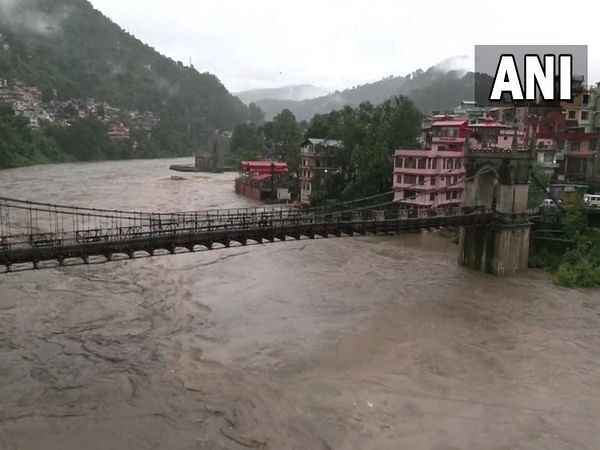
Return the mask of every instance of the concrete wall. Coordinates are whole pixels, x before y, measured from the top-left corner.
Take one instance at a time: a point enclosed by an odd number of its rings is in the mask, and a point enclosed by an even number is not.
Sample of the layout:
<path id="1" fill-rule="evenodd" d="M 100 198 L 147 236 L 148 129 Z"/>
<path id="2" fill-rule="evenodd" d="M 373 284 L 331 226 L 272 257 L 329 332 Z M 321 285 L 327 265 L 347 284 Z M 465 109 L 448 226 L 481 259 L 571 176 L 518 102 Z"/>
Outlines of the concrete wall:
<path id="1" fill-rule="evenodd" d="M 491 226 L 471 226 L 469 227 L 461 227 L 459 239 L 459 264 L 469 268 L 499 276 L 503 276 L 513 274 L 527 270 L 529 253 L 530 231 L 528 226 L 509 228 L 499 228 Z"/>
<path id="2" fill-rule="evenodd" d="M 527 212 L 528 194 L 529 188 L 528 184 L 497 183 L 498 176 L 494 170 L 481 175 L 466 183 L 465 192 L 465 206 L 482 206 L 491 207 L 494 202 L 494 194 L 496 194 L 496 213 L 505 215 L 507 223 L 499 222 L 493 225 L 461 227 L 459 239 L 459 263 L 466 267 L 500 276 L 508 275 L 527 270 L 528 264 L 530 231 L 528 222 L 514 222 L 511 214 L 522 214 Z"/>
<path id="3" fill-rule="evenodd" d="M 260 189 L 246 184 L 242 182 L 238 179 L 236 179 L 235 184 L 235 190 L 237 194 L 245 196 L 258 201 L 262 201 L 262 194 Z"/>
<path id="4" fill-rule="evenodd" d="M 528 265 L 530 238 L 530 228 L 527 226 L 523 228 L 512 228 L 497 230 L 495 234 L 494 253 L 491 263 L 491 273 L 500 276 L 513 274 L 528 270 Z"/>
<path id="5" fill-rule="evenodd" d="M 513 214 L 513 213 L 518 214 L 525 213 L 527 209 L 529 185 L 498 185 L 498 196 L 496 208 L 496 211 L 500 213 Z"/>
<path id="6" fill-rule="evenodd" d="M 491 207 L 493 203 L 494 192 L 496 184 L 497 175 L 493 172 L 488 172 L 471 180 L 466 183 L 464 195 L 465 202 L 465 206 L 482 206 Z"/>

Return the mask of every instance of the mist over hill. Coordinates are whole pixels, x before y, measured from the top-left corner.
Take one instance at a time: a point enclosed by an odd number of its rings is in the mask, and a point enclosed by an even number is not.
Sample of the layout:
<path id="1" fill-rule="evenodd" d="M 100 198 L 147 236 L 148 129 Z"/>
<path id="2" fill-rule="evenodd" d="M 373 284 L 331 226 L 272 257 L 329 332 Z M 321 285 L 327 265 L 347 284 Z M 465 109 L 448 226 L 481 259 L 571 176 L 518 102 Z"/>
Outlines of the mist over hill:
<path id="1" fill-rule="evenodd" d="M 27 85 L 40 88 L 45 102 L 93 99 L 129 111 L 153 111 L 160 119 L 160 124 L 153 134 L 153 153 L 164 155 L 190 154 L 193 149 L 205 146 L 215 130 L 229 130 L 249 117 L 247 107 L 226 89 L 216 76 L 200 71 L 164 56 L 117 25 L 97 10 L 86 0 L 0 0 L 0 79 L 18 79 Z"/>
<path id="2" fill-rule="evenodd" d="M 266 99 L 279 100 L 285 100 L 300 101 L 318 97 L 328 94 L 328 90 L 323 88 L 308 84 L 303 84 L 299 85 L 292 85 L 275 88 L 259 89 L 246 90 L 235 94 L 246 104 Z"/>
<path id="3" fill-rule="evenodd" d="M 375 82 L 357 86 L 346 90 L 333 92 L 326 95 L 301 101 L 286 100 L 269 98 L 258 99 L 254 101 L 265 113 L 268 120 L 284 109 L 288 109 L 294 113 L 299 120 L 308 120 L 316 114 L 321 114 L 347 106 L 357 106 L 361 103 L 368 101 L 374 104 L 379 104 L 394 96 L 403 95 L 411 98 L 424 114 L 436 110 L 447 110 L 457 105 L 463 100 L 474 100 L 474 74 L 466 70 L 462 57 L 452 57 L 430 68 L 426 71 L 418 70 L 405 76 L 390 76 Z"/>

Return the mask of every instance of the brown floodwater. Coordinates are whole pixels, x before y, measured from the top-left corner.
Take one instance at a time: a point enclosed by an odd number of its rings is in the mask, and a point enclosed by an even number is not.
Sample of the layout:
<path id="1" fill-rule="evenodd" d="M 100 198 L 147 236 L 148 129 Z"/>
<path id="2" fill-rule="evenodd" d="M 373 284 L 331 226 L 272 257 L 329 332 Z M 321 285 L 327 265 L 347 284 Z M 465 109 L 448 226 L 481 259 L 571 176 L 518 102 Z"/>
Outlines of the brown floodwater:
<path id="1" fill-rule="evenodd" d="M 0 449 L 99 449 L 424 449 L 600 449 L 600 290 L 567 290 L 553 285 L 547 274 L 537 271 L 504 280 L 458 267 L 456 247 L 437 232 L 383 237 L 364 237 L 280 243 L 76 267 L 0 275 Z M 171 159 L 43 166 L 0 171 L 0 196 L 108 208 L 167 211 L 252 205 L 233 191 L 233 175 L 170 174 Z"/>

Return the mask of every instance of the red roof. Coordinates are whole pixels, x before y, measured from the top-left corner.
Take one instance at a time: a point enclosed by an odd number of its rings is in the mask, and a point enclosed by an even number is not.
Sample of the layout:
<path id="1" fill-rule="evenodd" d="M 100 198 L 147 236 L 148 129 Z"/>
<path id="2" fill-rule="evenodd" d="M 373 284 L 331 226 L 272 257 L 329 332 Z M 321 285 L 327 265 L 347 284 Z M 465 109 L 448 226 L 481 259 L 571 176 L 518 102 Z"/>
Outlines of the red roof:
<path id="1" fill-rule="evenodd" d="M 436 121 L 432 123 L 432 127 L 457 127 L 466 126 L 469 122 L 465 120 L 439 120 L 441 121 Z"/>
<path id="2" fill-rule="evenodd" d="M 510 128 L 509 126 L 495 121 L 491 116 L 487 116 L 484 121 L 485 122 L 481 123 L 473 124 L 469 125 L 470 128 Z"/>
<path id="3" fill-rule="evenodd" d="M 469 125 L 470 128 L 501 128 L 503 129 L 510 128 L 509 126 L 498 122 L 491 122 L 485 121 L 487 122 L 474 124 Z"/>
<path id="4" fill-rule="evenodd" d="M 275 173 L 279 174 L 288 172 L 288 168 L 287 163 L 283 162 L 270 161 L 266 160 L 261 160 L 259 161 L 242 161 L 241 165 L 244 172 L 253 172 L 261 174 L 268 174 Z"/>

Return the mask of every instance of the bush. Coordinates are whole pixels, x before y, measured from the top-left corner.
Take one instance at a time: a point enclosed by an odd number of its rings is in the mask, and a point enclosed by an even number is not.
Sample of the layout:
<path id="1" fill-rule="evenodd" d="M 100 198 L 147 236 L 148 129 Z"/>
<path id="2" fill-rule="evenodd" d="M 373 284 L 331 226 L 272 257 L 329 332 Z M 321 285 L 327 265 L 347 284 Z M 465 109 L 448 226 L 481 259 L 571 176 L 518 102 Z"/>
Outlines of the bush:
<path id="1" fill-rule="evenodd" d="M 576 263 L 570 262 L 562 263 L 554 275 L 554 282 L 559 285 L 567 287 L 577 287 L 588 288 L 600 286 L 600 267 L 594 264 L 587 259 L 582 259 Z"/>

